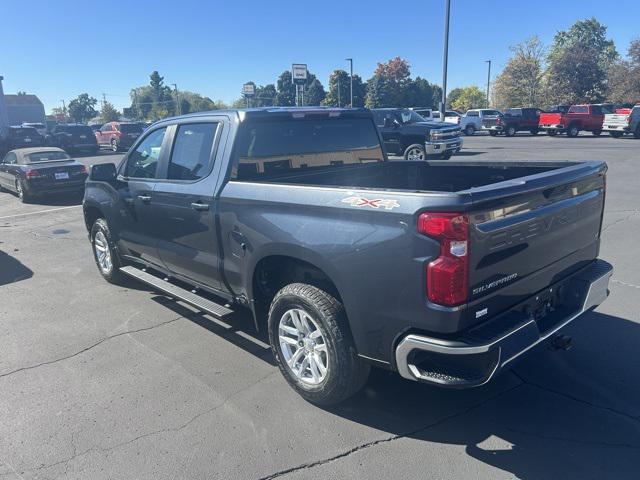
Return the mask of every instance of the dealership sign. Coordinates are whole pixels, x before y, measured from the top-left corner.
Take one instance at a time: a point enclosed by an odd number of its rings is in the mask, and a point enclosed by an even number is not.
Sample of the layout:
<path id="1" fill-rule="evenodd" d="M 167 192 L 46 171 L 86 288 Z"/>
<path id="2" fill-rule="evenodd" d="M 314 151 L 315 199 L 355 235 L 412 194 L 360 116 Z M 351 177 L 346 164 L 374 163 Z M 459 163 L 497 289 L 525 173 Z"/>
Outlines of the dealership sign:
<path id="1" fill-rule="evenodd" d="M 307 79 L 307 64 L 292 64 L 292 76 L 293 82 L 305 82 Z"/>

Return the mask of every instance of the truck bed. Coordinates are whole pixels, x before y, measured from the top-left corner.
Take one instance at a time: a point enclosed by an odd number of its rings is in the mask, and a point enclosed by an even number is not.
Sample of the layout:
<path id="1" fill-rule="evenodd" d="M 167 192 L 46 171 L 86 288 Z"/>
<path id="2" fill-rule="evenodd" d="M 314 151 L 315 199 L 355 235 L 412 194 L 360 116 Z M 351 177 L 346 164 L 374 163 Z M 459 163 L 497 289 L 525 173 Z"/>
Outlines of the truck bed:
<path id="1" fill-rule="evenodd" d="M 365 164 L 346 165 L 339 169 L 334 167 L 294 170 L 275 176 L 271 175 L 266 181 L 273 183 L 376 189 L 405 190 L 420 192 L 457 192 L 485 186 L 505 181 L 553 171 L 576 164 L 569 162 L 556 163 L 548 162 L 527 163 L 505 162 L 427 162 L 391 161 Z"/>

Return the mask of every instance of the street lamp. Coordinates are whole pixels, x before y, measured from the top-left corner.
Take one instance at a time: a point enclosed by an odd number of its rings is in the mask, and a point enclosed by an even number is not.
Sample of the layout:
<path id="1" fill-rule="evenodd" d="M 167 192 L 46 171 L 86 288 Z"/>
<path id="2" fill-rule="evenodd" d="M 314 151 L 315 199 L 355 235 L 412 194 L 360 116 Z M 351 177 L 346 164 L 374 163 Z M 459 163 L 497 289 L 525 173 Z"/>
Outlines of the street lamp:
<path id="1" fill-rule="evenodd" d="M 491 60 L 487 60 L 484 62 L 488 64 L 488 66 L 487 85 L 486 92 L 486 102 L 487 108 L 489 107 L 490 103 L 489 98 L 490 100 L 490 87 L 491 67 Z"/>
<path id="2" fill-rule="evenodd" d="M 446 0 L 445 13 L 444 43 L 443 52 L 443 71 L 442 94 L 442 98 L 440 104 L 440 118 L 444 123 L 446 107 L 447 85 L 448 52 L 449 27 L 450 13 L 450 0 Z"/>
<path id="3" fill-rule="evenodd" d="M 348 61 L 350 65 L 350 107 L 353 108 L 353 59 L 351 58 L 347 58 L 346 61 Z"/>
<path id="4" fill-rule="evenodd" d="M 172 83 L 174 84 L 170 84 L 175 87 L 174 88 L 176 99 L 176 111 L 178 114 L 179 116 L 181 113 L 181 108 L 179 100 L 179 96 L 178 92 L 177 85 L 176 83 Z"/>

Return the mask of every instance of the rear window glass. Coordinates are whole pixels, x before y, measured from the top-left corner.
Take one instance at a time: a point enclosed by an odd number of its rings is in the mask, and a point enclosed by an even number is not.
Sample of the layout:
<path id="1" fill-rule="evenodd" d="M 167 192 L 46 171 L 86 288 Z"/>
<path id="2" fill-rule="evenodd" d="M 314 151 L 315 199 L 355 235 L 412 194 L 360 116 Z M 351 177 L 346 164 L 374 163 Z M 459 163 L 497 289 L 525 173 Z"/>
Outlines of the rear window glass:
<path id="1" fill-rule="evenodd" d="M 521 116 L 523 113 L 522 109 L 506 109 L 504 113 L 509 116 Z"/>
<path id="2" fill-rule="evenodd" d="M 29 162 L 32 163 L 44 162 L 55 161 L 66 160 L 70 158 L 65 152 L 57 151 L 52 151 L 48 152 L 42 152 L 32 153 L 28 155 Z"/>
<path id="3" fill-rule="evenodd" d="M 587 113 L 590 111 L 589 110 L 588 106 L 573 106 L 569 108 L 569 113 Z"/>
<path id="4" fill-rule="evenodd" d="M 34 136 L 38 135 L 37 131 L 33 128 L 15 128 L 10 130 L 13 136 L 22 138 L 25 137 Z"/>
<path id="5" fill-rule="evenodd" d="M 120 132 L 125 133 L 142 133 L 143 129 L 141 125 L 137 124 L 120 124 L 119 127 Z"/>
<path id="6" fill-rule="evenodd" d="M 86 135 L 93 135 L 93 131 L 90 127 L 86 126 L 60 126 L 56 128 L 56 132 L 60 132 L 69 133 L 75 135 L 85 134 Z"/>
<path id="7" fill-rule="evenodd" d="M 484 110 L 483 113 L 486 116 L 498 116 L 502 114 L 499 111 L 495 110 Z"/>
<path id="8" fill-rule="evenodd" d="M 316 171 L 329 171 L 342 168 L 349 165 L 382 162 L 384 158 L 375 126 L 370 119 L 297 119 L 289 120 L 247 123 L 241 126 L 234 147 L 234 166 L 231 179 L 258 181 L 275 181 L 280 177 Z"/>

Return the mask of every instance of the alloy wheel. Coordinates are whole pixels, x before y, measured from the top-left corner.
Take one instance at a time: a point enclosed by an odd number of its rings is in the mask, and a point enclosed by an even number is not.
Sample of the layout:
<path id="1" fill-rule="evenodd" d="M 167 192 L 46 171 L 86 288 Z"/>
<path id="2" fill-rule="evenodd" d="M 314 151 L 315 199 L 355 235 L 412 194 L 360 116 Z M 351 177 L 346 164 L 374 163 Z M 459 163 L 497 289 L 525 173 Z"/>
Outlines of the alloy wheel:
<path id="1" fill-rule="evenodd" d="M 279 321 L 278 332 L 279 343 L 285 361 L 292 374 L 303 383 L 310 385 L 318 385 L 325 380 L 329 366 L 329 355 L 328 348 L 318 324 L 306 311 L 297 308 L 286 311 Z"/>
<path id="2" fill-rule="evenodd" d="M 424 160 L 425 156 L 423 150 L 417 147 L 415 147 L 410 149 L 407 153 L 407 159 L 411 161 L 419 161 Z"/>
<path id="3" fill-rule="evenodd" d="M 108 243 L 106 237 L 102 231 L 98 231 L 94 238 L 94 250 L 98 264 L 103 273 L 108 274 L 110 273 L 113 267 L 112 261 L 111 254 Z"/>

